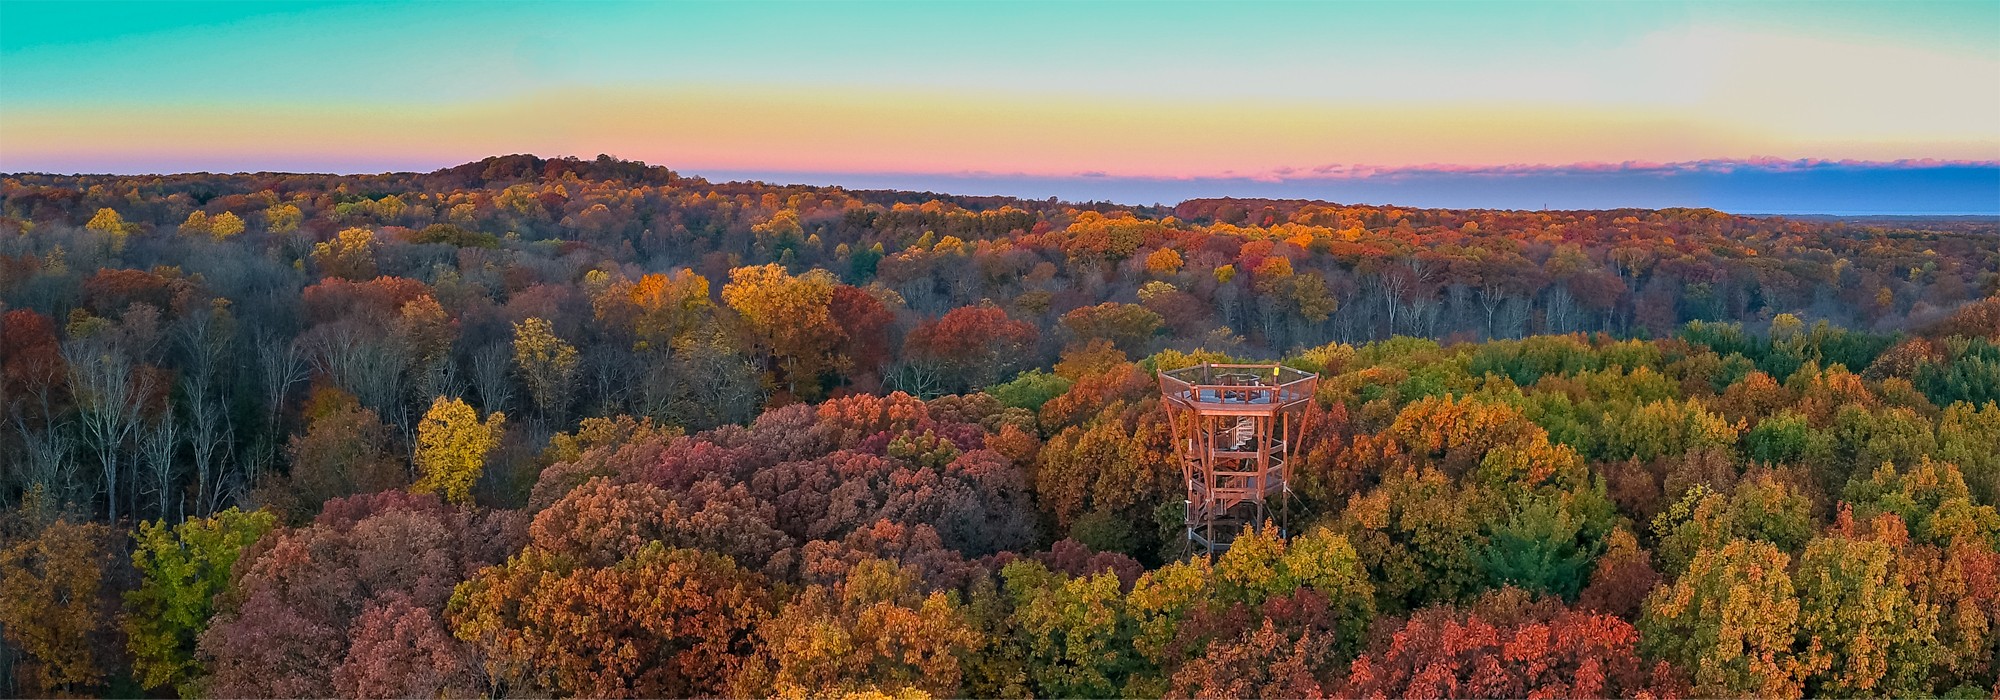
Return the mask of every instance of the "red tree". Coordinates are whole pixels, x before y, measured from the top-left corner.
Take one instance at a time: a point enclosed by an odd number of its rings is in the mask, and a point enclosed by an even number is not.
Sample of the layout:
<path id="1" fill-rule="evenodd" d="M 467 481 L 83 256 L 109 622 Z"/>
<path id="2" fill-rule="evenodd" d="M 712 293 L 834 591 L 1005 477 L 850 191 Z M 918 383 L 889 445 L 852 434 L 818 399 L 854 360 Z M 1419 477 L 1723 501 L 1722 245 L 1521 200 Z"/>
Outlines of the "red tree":
<path id="1" fill-rule="evenodd" d="M 957 308 L 936 319 L 926 321 L 913 330 L 905 341 L 905 352 L 913 358 L 936 363 L 944 372 L 948 389 L 961 390 L 990 384 L 1005 375 L 1006 369 L 1016 366 L 1039 336 L 1033 325 L 1009 318 L 1004 310 L 990 304 Z"/>
<path id="2" fill-rule="evenodd" d="M 1637 653 L 1638 633 L 1629 623 L 1609 615 L 1569 611 L 1535 614 L 1519 621 L 1493 620 L 1477 612 L 1466 613 L 1447 607 L 1421 610 L 1388 639 L 1354 661 L 1342 696 L 1375 698 L 1422 697 L 1485 698 L 1566 697 L 1678 697 L 1686 692 L 1669 666 L 1647 664 Z"/>

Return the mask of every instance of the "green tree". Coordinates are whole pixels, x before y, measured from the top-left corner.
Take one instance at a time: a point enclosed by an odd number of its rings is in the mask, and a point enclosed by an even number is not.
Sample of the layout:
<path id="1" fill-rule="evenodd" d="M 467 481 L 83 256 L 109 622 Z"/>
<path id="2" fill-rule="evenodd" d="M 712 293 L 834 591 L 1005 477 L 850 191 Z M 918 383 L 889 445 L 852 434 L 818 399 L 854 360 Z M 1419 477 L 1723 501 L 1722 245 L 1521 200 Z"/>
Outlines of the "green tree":
<path id="1" fill-rule="evenodd" d="M 1037 369 L 1020 373 L 1012 380 L 986 388 L 986 393 L 991 394 L 1005 406 L 1023 408 L 1031 411 L 1039 411 L 1042 405 L 1068 391 L 1073 382 L 1067 378 Z"/>
<path id="2" fill-rule="evenodd" d="M 1664 456 L 1681 454 L 1702 447 L 1733 447 L 1738 437 L 1739 427 L 1710 412 L 1698 401 L 1689 399 L 1685 401 L 1656 401 L 1627 410 L 1615 411 L 1607 414 L 1598 438 L 1601 448 L 1598 458 L 1605 460 L 1637 459 L 1645 461 Z"/>
<path id="3" fill-rule="evenodd" d="M 1182 627 L 1191 617 L 1209 611 L 1217 601 L 1214 595 L 1216 583 L 1212 564 L 1204 557 L 1185 561 L 1176 561 L 1141 575 L 1127 597 L 1127 609 L 1135 620 L 1134 649 L 1156 669 L 1170 669 L 1183 663 L 1201 650 L 1177 642 Z M 1151 679 L 1163 684 L 1165 679 Z"/>
<path id="4" fill-rule="evenodd" d="M 1938 444 L 1937 459 L 1958 465 L 1969 488 L 1979 502 L 1989 505 L 2000 505 L 2000 450 L 1993 447 L 2000 444 L 2000 403 L 1988 402 L 1981 406 L 1960 402 L 1948 406 L 1939 418 L 1936 434 Z"/>
<path id="5" fill-rule="evenodd" d="M 1562 501 L 1551 498 L 1537 498 L 1509 515 L 1506 521 L 1491 524 L 1488 529 L 1488 543 L 1481 553 L 1481 564 L 1495 585 L 1514 585 L 1533 592 L 1550 593 L 1573 600 L 1581 589 L 1597 553 L 1582 536 L 1586 520 L 1562 505 Z"/>
<path id="6" fill-rule="evenodd" d="M 1240 603 L 1252 606 L 1305 587 L 1325 595 L 1339 618 L 1337 625 L 1343 644 L 1358 650 L 1362 632 L 1374 615 L 1373 588 L 1358 554 L 1347 538 L 1326 527 L 1318 527 L 1289 541 L 1279 538 L 1275 526 L 1244 532 L 1217 561 L 1212 572 L 1216 581 L 1215 602 L 1227 604 Z"/>
<path id="7" fill-rule="evenodd" d="M 1734 539 L 1748 539 L 1769 542 L 1788 553 L 1797 552 L 1813 535 L 1817 523 L 1811 514 L 1812 502 L 1797 490 L 1767 474 L 1760 474 L 1744 480 L 1729 497 L 1713 491 L 1705 484 L 1696 484 L 1677 502 L 1655 517 L 1651 527 L 1658 542 L 1655 554 L 1663 572 L 1673 574 L 1681 572 L 1700 550 L 1719 547 Z"/>
<path id="8" fill-rule="evenodd" d="M 131 560 L 140 577 L 139 587 L 125 595 L 125 625 L 136 678 L 146 688 L 176 687 L 184 697 L 196 697 L 200 692 L 194 682 L 203 672 L 195 657 L 195 645 L 215 611 L 215 598 L 228 588 L 231 570 L 241 553 L 276 525 L 275 515 L 263 510 L 247 512 L 232 508 L 206 518 L 192 518 L 171 527 L 163 521 L 141 522 Z"/>
<path id="9" fill-rule="evenodd" d="M 1109 572 L 1071 578 L 1049 572 L 1038 563 L 1022 560 L 1008 564 L 1002 571 L 1006 589 L 1014 602 L 1013 625 L 1025 650 L 1028 672 L 1042 697 L 1116 697 L 1139 659 L 1133 652 L 1133 622 L 1127 613 L 1118 578 Z"/>
<path id="10" fill-rule="evenodd" d="M 1793 464 L 1810 462 L 1823 463 L 1831 460 L 1832 437 L 1825 432 L 1811 427 L 1806 417 L 1788 409 L 1762 420 L 1745 435 L 1744 442 L 1748 456 L 1753 462 L 1779 464 Z"/>
<path id="11" fill-rule="evenodd" d="M 1434 468 L 1391 473 L 1375 491 L 1354 496 L 1342 512 L 1337 528 L 1352 544 L 1367 567 L 1377 595 L 1377 607 L 1385 611 L 1406 611 L 1435 603 L 1459 601 L 1475 592 L 1485 582 L 1478 555 L 1485 547 L 1479 515 L 1485 508 L 1474 504 L 1474 495 L 1452 484 L 1450 478 Z"/>
<path id="12" fill-rule="evenodd" d="M 1993 506 L 1974 504 L 1967 484 L 1954 465 L 1933 461 L 1927 456 L 1907 468 L 1899 470 L 1894 463 L 1884 463 L 1865 479 L 1857 478 L 1849 483 L 1843 497 L 1853 505 L 1856 521 L 1867 522 L 1884 513 L 1892 514 L 1902 519 L 1911 537 L 1920 542 L 1944 547 L 1960 537 L 1984 541 L 2000 532 L 2000 515 Z"/>
<path id="13" fill-rule="evenodd" d="M 1479 555 L 1489 582 L 1501 586 L 1512 586 L 1574 600 L 1617 521 L 1616 508 L 1607 496 L 1601 479 L 1594 476 L 1571 447 L 1552 443 L 1536 432 L 1515 443 L 1490 450 L 1469 482 L 1485 496 L 1479 501 L 1493 504 L 1495 511 L 1481 520 L 1486 542 Z"/>

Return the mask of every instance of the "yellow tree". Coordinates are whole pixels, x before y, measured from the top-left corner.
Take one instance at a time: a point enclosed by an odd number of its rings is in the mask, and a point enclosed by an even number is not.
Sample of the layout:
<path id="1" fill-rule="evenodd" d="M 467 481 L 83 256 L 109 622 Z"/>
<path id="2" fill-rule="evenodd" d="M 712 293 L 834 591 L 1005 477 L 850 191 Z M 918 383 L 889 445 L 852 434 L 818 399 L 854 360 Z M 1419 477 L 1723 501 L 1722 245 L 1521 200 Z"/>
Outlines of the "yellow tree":
<path id="1" fill-rule="evenodd" d="M 579 356 L 576 348 L 556 335 L 550 322 L 541 318 L 532 317 L 514 325 L 514 360 L 536 404 L 547 417 L 558 418 L 567 401 L 579 362 Z"/>
<path id="2" fill-rule="evenodd" d="M 1694 673 L 1695 694 L 1712 697 L 1801 697 L 1804 678 L 1814 670 L 1811 659 L 1800 659 L 1792 652 L 1799 630 L 1800 603 L 1788 573 L 1790 557 L 1769 543 L 1735 539 L 1719 549 L 1703 549 L 1686 572 L 1670 586 L 1659 587 L 1648 598 L 1638 625 L 1648 657 L 1671 662 Z"/>
<path id="3" fill-rule="evenodd" d="M 829 306 L 839 281 L 824 269 L 816 269 L 803 275 L 792 276 L 780 264 L 759 265 L 731 270 L 731 281 L 723 286 L 724 302 L 740 315 L 760 345 L 777 363 L 779 380 L 793 396 L 813 399 L 818 394 L 820 374 L 835 369 L 834 350 L 844 335 L 833 320 Z"/>
<path id="4" fill-rule="evenodd" d="M 919 691 L 930 697 L 962 697 L 963 661 L 982 641 L 958 603 L 942 592 L 925 592 L 917 567 L 871 557 L 856 564 L 849 578 L 832 586 L 811 585 L 757 631 L 764 642 L 758 655 L 735 680 L 737 695 L 756 697 L 827 697 L 830 693 L 872 690 L 890 692 Z"/>
<path id="5" fill-rule="evenodd" d="M 1824 697 L 1913 697 L 1934 695 L 1931 659 L 1939 659 L 1943 650 L 1937 639 L 1937 609 L 1921 606 L 1911 599 L 1898 568 L 1898 555 L 1888 543 L 1843 535 L 1815 539 L 1802 553 L 1793 576 L 1800 596 L 1799 638 L 1805 641 L 1805 656 L 1814 659 L 1814 674 L 1806 680 L 1808 694 Z"/>
<path id="6" fill-rule="evenodd" d="M 796 210 L 788 208 L 776 211 L 766 222 L 753 225 L 752 230 L 759 242 L 769 247 L 776 248 L 794 247 L 801 241 L 803 234 L 800 218 Z"/>
<path id="7" fill-rule="evenodd" d="M 1324 322 L 1339 306 L 1338 300 L 1332 296 L 1325 278 L 1315 271 L 1294 275 L 1291 286 L 1291 297 L 1297 306 L 1300 316 L 1313 323 Z"/>
<path id="8" fill-rule="evenodd" d="M 98 232 L 108 236 L 110 249 L 115 252 L 123 249 L 126 238 L 138 228 L 137 224 L 125 222 L 116 210 L 109 208 L 100 208 L 86 225 L 86 229 Z"/>
<path id="9" fill-rule="evenodd" d="M 332 240 L 316 244 L 311 256 L 324 274 L 356 281 L 362 281 L 373 278 L 376 272 L 376 264 L 374 258 L 375 237 L 372 230 L 356 227 L 343 230 Z"/>
<path id="10" fill-rule="evenodd" d="M 684 336 L 694 330 L 712 309 L 709 295 L 710 283 L 706 278 L 683 268 L 670 274 L 648 274 L 635 281 L 621 280 L 605 287 L 593 297 L 595 314 L 600 321 L 630 327 L 635 337 L 634 350 L 667 351 Z"/>
<path id="11" fill-rule="evenodd" d="M 243 232 L 245 228 L 245 222 L 234 213 L 226 212 L 210 217 L 204 212 L 198 210 L 191 213 L 180 227 L 180 234 L 188 236 L 206 236 L 218 241 L 225 240 Z"/>
<path id="12" fill-rule="evenodd" d="M 209 218 L 205 212 L 197 210 L 191 212 L 179 228 L 180 234 L 188 236 L 207 236 L 212 235 L 212 225 Z"/>
<path id="13" fill-rule="evenodd" d="M 224 212 L 209 219 L 209 234 L 214 240 L 221 241 L 242 233 L 245 229 L 245 222 L 237 215 L 232 212 Z"/>
<path id="14" fill-rule="evenodd" d="M 482 473 L 486 456 L 498 442 L 503 432 L 506 415 L 494 412 L 482 423 L 473 409 L 460 399 L 437 397 L 419 426 L 416 463 L 422 477 L 411 489 L 418 493 L 438 493 L 451 502 L 470 502 L 470 489 Z"/>
<path id="15" fill-rule="evenodd" d="M 16 668 L 27 696 L 80 695 L 103 680 L 106 675 L 97 645 L 106 625 L 102 610 L 103 578 L 112 561 L 104 544 L 110 540 L 110 530 L 102 524 L 76 524 L 58 519 L 36 535 L 12 540 L 0 553 L 0 632 L 13 647 L 24 653 Z"/>
<path id="16" fill-rule="evenodd" d="M 288 204 L 278 204 L 270 207 L 265 211 L 266 227 L 269 232 L 275 234 L 283 234 L 295 232 L 303 221 L 303 213 L 296 205 Z"/>

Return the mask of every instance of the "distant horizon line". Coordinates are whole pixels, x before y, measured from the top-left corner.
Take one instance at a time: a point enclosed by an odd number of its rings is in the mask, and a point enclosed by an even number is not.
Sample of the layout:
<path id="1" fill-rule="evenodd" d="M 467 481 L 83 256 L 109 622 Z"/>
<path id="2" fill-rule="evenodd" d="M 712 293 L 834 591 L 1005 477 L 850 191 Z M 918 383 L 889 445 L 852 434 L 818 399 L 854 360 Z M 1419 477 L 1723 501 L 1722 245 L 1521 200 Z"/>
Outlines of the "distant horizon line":
<path id="1" fill-rule="evenodd" d="M 547 155 L 520 152 L 482 156 L 435 166 L 428 170 L 406 168 L 337 170 L 237 169 L 63 171 L 40 169 L 0 171 L 0 176 L 33 174 L 71 176 L 135 176 L 276 174 L 353 176 L 409 174 L 428 174 L 496 158 L 527 156 L 547 161 L 562 160 L 593 161 L 599 158 L 666 168 L 685 175 L 701 169 L 727 172 L 836 173 L 873 176 L 1006 177 L 1120 179 L 1187 181 L 1214 179 L 1357 179 L 1427 174 L 1494 175 L 1627 172 L 1641 173 L 1731 172 L 1744 168 L 1778 173 L 1818 169 L 2000 168 L 2000 159 L 1926 158 L 1872 159 L 1792 158 L 1761 156 L 1666 161 L 1631 159 L 1619 161 L 1517 162 L 1490 164 L 1434 162 L 1393 165 L 1331 162 L 1311 167 L 1286 167 L 1256 172 L 1223 171 L 1197 174 L 1139 174 L 1084 171 L 1054 173 L 973 169 L 939 170 L 840 170 L 789 167 L 700 166 L 684 171 L 671 164 L 601 153 L 594 157 L 570 154 Z"/>
<path id="2" fill-rule="evenodd" d="M 1280 199 L 1325 201 L 1370 206 L 1527 211 L 1708 208 L 1745 216 L 1914 217 L 1929 216 L 2000 217 L 2000 159 L 1913 159 L 1880 160 L 1753 157 L 1664 162 L 1642 161 L 1477 165 L 1434 163 L 1388 166 L 1332 164 L 1267 172 L 1177 176 L 1097 173 L 1043 174 L 965 170 L 947 172 L 818 170 L 782 168 L 681 168 L 652 161 L 611 156 L 545 156 L 516 153 L 463 160 L 423 170 L 406 163 L 404 169 L 197 169 L 173 171 L 146 168 L 66 172 L 47 170 L 9 171 L 3 176 L 132 177 L 288 175 L 343 177 L 425 175 L 508 155 L 525 155 L 545 160 L 592 161 L 600 157 L 667 168 L 677 174 L 717 183 L 740 182 L 935 193 L 969 197 L 990 196 L 1083 203 L 1105 202 L 1127 206 L 1165 206 L 1196 199 Z"/>

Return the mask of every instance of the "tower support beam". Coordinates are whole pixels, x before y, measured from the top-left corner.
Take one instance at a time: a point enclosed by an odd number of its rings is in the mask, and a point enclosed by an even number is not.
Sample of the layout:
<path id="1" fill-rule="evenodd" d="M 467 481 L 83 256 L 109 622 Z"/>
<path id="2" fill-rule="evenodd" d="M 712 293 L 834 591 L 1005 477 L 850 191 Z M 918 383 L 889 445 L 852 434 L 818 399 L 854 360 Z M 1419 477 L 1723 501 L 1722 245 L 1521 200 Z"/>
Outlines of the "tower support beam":
<path id="1" fill-rule="evenodd" d="M 1275 364 L 1204 364 L 1159 373 L 1163 403 L 1169 415 L 1187 489 L 1186 521 L 1189 555 L 1212 556 L 1225 550 L 1238 534 L 1272 524 L 1286 534 L 1291 489 L 1289 467 L 1305 428 L 1305 412 L 1317 388 L 1318 375 Z"/>

